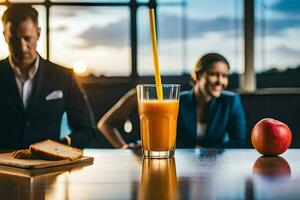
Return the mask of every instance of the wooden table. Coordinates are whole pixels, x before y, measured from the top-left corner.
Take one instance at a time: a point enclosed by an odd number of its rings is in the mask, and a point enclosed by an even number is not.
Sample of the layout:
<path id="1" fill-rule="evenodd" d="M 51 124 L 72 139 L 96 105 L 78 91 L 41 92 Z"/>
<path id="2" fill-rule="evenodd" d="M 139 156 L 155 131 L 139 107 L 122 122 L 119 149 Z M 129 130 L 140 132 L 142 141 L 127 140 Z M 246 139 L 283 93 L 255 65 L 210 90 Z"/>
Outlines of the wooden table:
<path id="1" fill-rule="evenodd" d="M 97 199 L 114 199 L 118 200 L 127 199 L 149 199 L 153 200 L 166 199 L 270 199 L 300 199 L 300 149 L 289 149 L 282 157 L 266 158 L 262 157 L 254 150 L 247 149 L 229 150 L 177 149 L 174 159 L 149 160 L 143 159 L 139 152 L 134 152 L 130 150 L 105 150 L 85 149 L 85 155 L 94 157 L 94 164 L 83 168 L 76 168 L 70 171 L 28 177 L 0 174 L 0 199 L 7 199 L 78 199 L 82 200 Z"/>

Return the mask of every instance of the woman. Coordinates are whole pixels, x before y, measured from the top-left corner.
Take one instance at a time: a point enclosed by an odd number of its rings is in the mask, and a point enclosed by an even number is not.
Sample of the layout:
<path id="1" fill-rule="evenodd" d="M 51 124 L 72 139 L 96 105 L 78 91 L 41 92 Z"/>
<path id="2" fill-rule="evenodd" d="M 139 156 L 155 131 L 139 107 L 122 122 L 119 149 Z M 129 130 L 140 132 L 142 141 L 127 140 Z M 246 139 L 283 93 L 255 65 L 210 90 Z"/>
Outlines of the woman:
<path id="1" fill-rule="evenodd" d="M 215 53 L 211 53 L 203 56 L 196 65 L 192 74 L 192 78 L 194 82 L 194 88 L 190 91 L 182 92 L 180 99 L 180 103 L 177 134 L 177 147 L 192 148 L 197 146 L 227 148 L 240 147 L 244 146 L 246 135 L 245 115 L 241 104 L 239 95 L 227 91 L 223 91 L 228 84 L 229 63 L 223 56 Z M 132 89 L 127 93 L 102 117 L 97 126 L 100 131 L 115 148 L 139 148 L 141 144 L 127 144 L 121 135 L 117 127 L 124 124 L 131 115 L 135 116 L 133 121 L 138 121 L 136 89 Z M 139 128 L 137 124 L 133 124 L 137 132 L 139 132 Z"/>
<path id="2" fill-rule="evenodd" d="M 180 104 L 177 131 L 178 139 L 177 137 L 178 147 L 192 148 L 198 146 L 202 147 L 225 148 L 236 148 L 243 147 L 246 142 L 246 120 L 239 95 L 228 91 L 224 91 L 228 84 L 229 64 L 227 60 L 222 55 L 215 53 L 208 53 L 199 59 L 192 74 L 194 85 L 192 90 L 183 92 L 180 97 Z"/>

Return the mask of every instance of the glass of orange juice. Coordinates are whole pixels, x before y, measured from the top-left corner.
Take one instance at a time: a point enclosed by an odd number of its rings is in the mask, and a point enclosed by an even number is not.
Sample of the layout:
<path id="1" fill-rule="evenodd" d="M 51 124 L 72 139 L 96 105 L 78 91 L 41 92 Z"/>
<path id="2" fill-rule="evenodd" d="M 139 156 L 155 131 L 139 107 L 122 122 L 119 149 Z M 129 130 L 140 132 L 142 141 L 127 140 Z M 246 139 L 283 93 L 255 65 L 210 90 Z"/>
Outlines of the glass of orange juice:
<path id="1" fill-rule="evenodd" d="M 153 158 L 169 158 L 173 157 L 175 152 L 176 136 L 177 121 L 179 105 L 179 101 L 180 85 L 176 84 L 163 84 L 161 85 L 163 97 L 158 98 L 156 90 L 156 85 L 152 84 L 145 84 L 143 85 L 138 85 L 137 87 L 138 109 L 140 121 L 140 129 L 142 144 L 143 153 L 144 157 Z"/>

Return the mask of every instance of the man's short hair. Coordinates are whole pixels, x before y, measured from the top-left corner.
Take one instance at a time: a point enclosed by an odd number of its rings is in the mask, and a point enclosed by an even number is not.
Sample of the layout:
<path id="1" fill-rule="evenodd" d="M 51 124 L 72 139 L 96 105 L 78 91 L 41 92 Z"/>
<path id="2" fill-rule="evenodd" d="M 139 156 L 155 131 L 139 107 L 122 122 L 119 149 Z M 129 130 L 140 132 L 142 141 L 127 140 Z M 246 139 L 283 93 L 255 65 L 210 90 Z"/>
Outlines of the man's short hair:
<path id="1" fill-rule="evenodd" d="M 36 24 L 38 25 L 38 11 L 29 5 L 12 5 L 8 7 L 8 8 L 4 13 L 2 17 L 2 21 L 3 25 L 8 24 L 6 23 L 10 22 L 14 25 L 18 25 L 25 20 L 30 19 Z"/>

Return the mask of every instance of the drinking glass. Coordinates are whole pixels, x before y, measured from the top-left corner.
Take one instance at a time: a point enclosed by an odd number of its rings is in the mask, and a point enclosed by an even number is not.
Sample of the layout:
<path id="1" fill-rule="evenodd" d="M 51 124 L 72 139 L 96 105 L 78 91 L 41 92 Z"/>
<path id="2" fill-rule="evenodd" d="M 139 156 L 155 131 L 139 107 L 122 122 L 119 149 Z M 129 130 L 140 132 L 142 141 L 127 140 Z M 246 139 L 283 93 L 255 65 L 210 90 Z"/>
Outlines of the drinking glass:
<path id="1" fill-rule="evenodd" d="M 176 137 L 177 121 L 179 105 L 179 101 L 180 85 L 176 84 L 161 84 L 162 94 L 163 94 L 162 99 L 157 97 L 157 90 L 156 85 L 152 84 L 144 84 L 142 85 L 138 85 L 137 87 L 138 109 L 140 121 L 140 132 L 141 136 L 143 153 L 144 157 L 155 158 L 170 158 L 174 156 L 175 151 Z"/>

